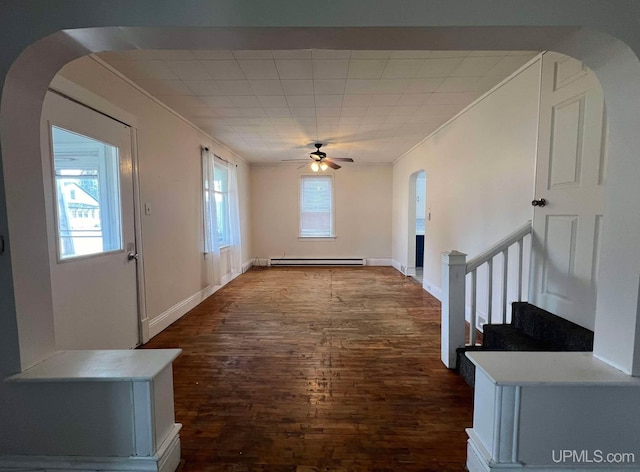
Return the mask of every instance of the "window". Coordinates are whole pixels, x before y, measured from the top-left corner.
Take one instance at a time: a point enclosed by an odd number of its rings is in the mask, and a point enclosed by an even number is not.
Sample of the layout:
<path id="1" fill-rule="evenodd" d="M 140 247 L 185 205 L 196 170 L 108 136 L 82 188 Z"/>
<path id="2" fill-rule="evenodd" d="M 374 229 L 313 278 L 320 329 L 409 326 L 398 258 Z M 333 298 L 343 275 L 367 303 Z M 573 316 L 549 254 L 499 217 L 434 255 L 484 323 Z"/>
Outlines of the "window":
<path id="1" fill-rule="evenodd" d="M 219 243 L 221 247 L 230 245 L 229 228 L 229 205 L 228 182 L 228 171 L 226 167 L 216 162 L 214 164 L 214 196 L 216 204 L 217 230 Z"/>
<path id="2" fill-rule="evenodd" d="M 205 240 L 204 249 L 205 253 L 217 252 L 219 248 L 230 245 L 229 210 L 229 173 L 227 167 L 217 162 L 215 156 L 207 150 L 203 150 L 202 161 L 203 165 L 204 231 Z"/>
<path id="3" fill-rule="evenodd" d="M 333 192 L 333 176 L 314 176 L 301 176 L 300 191 L 300 237 L 318 238 L 319 237 L 334 237 Z"/>
<path id="4" fill-rule="evenodd" d="M 53 126 L 52 127 L 54 188 L 56 205 L 56 225 L 58 244 L 58 260 L 64 260 L 78 257 L 122 250 L 122 233 L 121 229 L 119 155 L 117 147 Z"/>

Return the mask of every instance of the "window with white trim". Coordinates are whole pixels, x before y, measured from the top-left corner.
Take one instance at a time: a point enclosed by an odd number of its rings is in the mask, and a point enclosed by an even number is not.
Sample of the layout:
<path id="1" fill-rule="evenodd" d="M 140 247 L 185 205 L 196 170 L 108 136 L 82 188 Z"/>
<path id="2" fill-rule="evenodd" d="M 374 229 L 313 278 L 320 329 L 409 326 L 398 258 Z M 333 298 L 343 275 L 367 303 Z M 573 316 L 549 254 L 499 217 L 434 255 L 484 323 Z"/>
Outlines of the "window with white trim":
<path id="1" fill-rule="evenodd" d="M 300 195 L 299 236 L 303 238 L 311 238 L 334 237 L 334 213 L 333 190 L 333 177 L 330 175 L 303 175 L 300 179 Z"/>
<path id="2" fill-rule="evenodd" d="M 202 156 L 203 182 L 204 240 L 204 253 L 218 252 L 219 248 L 231 245 L 230 230 L 229 206 L 228 170 L 226 166 L 216 161 L 217 156 L 205 149 Z"/>

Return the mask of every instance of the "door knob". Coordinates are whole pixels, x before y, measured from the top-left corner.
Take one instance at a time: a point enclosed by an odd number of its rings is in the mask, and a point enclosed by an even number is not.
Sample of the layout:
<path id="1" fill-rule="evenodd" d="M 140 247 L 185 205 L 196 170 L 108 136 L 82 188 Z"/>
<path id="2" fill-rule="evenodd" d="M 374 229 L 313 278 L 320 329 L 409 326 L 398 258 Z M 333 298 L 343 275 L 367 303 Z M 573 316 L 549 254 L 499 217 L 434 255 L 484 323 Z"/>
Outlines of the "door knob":
<path id="1" fill-rule="evenodd" d="M 535 199 L 531 202 L 532 206 L 544 207 L 547 203 L 547 201 L 543 198 L 541 199 Z"/>
<path id="2" fill-rule="evenodd" d="M 137 260 L 139 260 L 139 256 L 140 257 L 138 253 L 132 251 L 128 253 L 127 256 L 128 261 Z"/>

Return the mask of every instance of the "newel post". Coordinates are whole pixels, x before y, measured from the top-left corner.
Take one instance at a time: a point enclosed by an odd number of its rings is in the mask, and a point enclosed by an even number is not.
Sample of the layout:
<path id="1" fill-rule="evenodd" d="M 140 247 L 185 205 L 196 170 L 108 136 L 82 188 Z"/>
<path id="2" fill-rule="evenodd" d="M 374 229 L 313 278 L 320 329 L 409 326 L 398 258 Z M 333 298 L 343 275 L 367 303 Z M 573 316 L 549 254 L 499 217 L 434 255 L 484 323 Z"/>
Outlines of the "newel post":
<path id="1" fill-rule="evenodd" d="M 446 366 L 451 369 L 456 367 L 456 349 L 465 345 L 465 298 L 466 254 L 453 250 L 442 254 L 442 292 L 441 315 L 441 359 Z"/>

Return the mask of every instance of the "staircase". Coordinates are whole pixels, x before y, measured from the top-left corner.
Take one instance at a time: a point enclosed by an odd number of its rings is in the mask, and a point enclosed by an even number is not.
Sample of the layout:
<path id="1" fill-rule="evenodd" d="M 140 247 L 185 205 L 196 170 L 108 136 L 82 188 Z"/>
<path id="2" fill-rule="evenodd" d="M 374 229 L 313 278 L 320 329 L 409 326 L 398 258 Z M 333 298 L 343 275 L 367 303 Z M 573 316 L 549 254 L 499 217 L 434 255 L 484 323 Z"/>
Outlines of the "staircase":
<path id="1" fill-rule="evenodd" d="M 443 286 L 441 336 L 442 360 L 447 367 L 457 370 L 472 387 L 475 382 L 475 367 L 464 354 L 469 351 L 593 351 L 593 332 L 528 303 L 523 300 L 528 282 L 524 255 L 531 246 L 531 222 L 529 221 L 481 254 L 467 261 L 467 255 L 456 250 L 443 254 Z M 482 331 L 482 342 L 478 342 L 478 331 Z M 465 326 L 468 321 L 469 328 L 467 337 Z"/>
<path id="2" fill-rule="evenodd" d="M 476 257 L 468 261 L 466 254 L 453 250 L 442 255 L 442 286 L 441 359 L 448 368 L 454 369 L 457 364 L 457 348 L 467 345 L 476 346 L 479 320 L 484 324 L 491 324 L 495 322 L 507 323 L 510 318 L 509 301 L 523 301 L 523 287 L 526 287 L 524 264 L 525 242 L 530 247 L 531 221 L 529 221 L 515 231 Z M 469 338 L 465 336 L 465 324 L 468 319 L 469 326 Z M 467 278 L 470 282 L 467 291 Z"/>
<path id="3" fill-rule="evenodd" d="M 484 324 L 483 329 L 483 340 L 482 345 L 461 347 L 456 350 L 457 356 L 456 369 L 465 380 L 467 384 L 473 387 L 475 382 L 475 366 L 464 354 L 469 351 L 593 351 L 593 332 L 585 328 L 550 313 L 526 302 L 513 302 L 512 307 L 512 318 L 509 324 Z"/>

